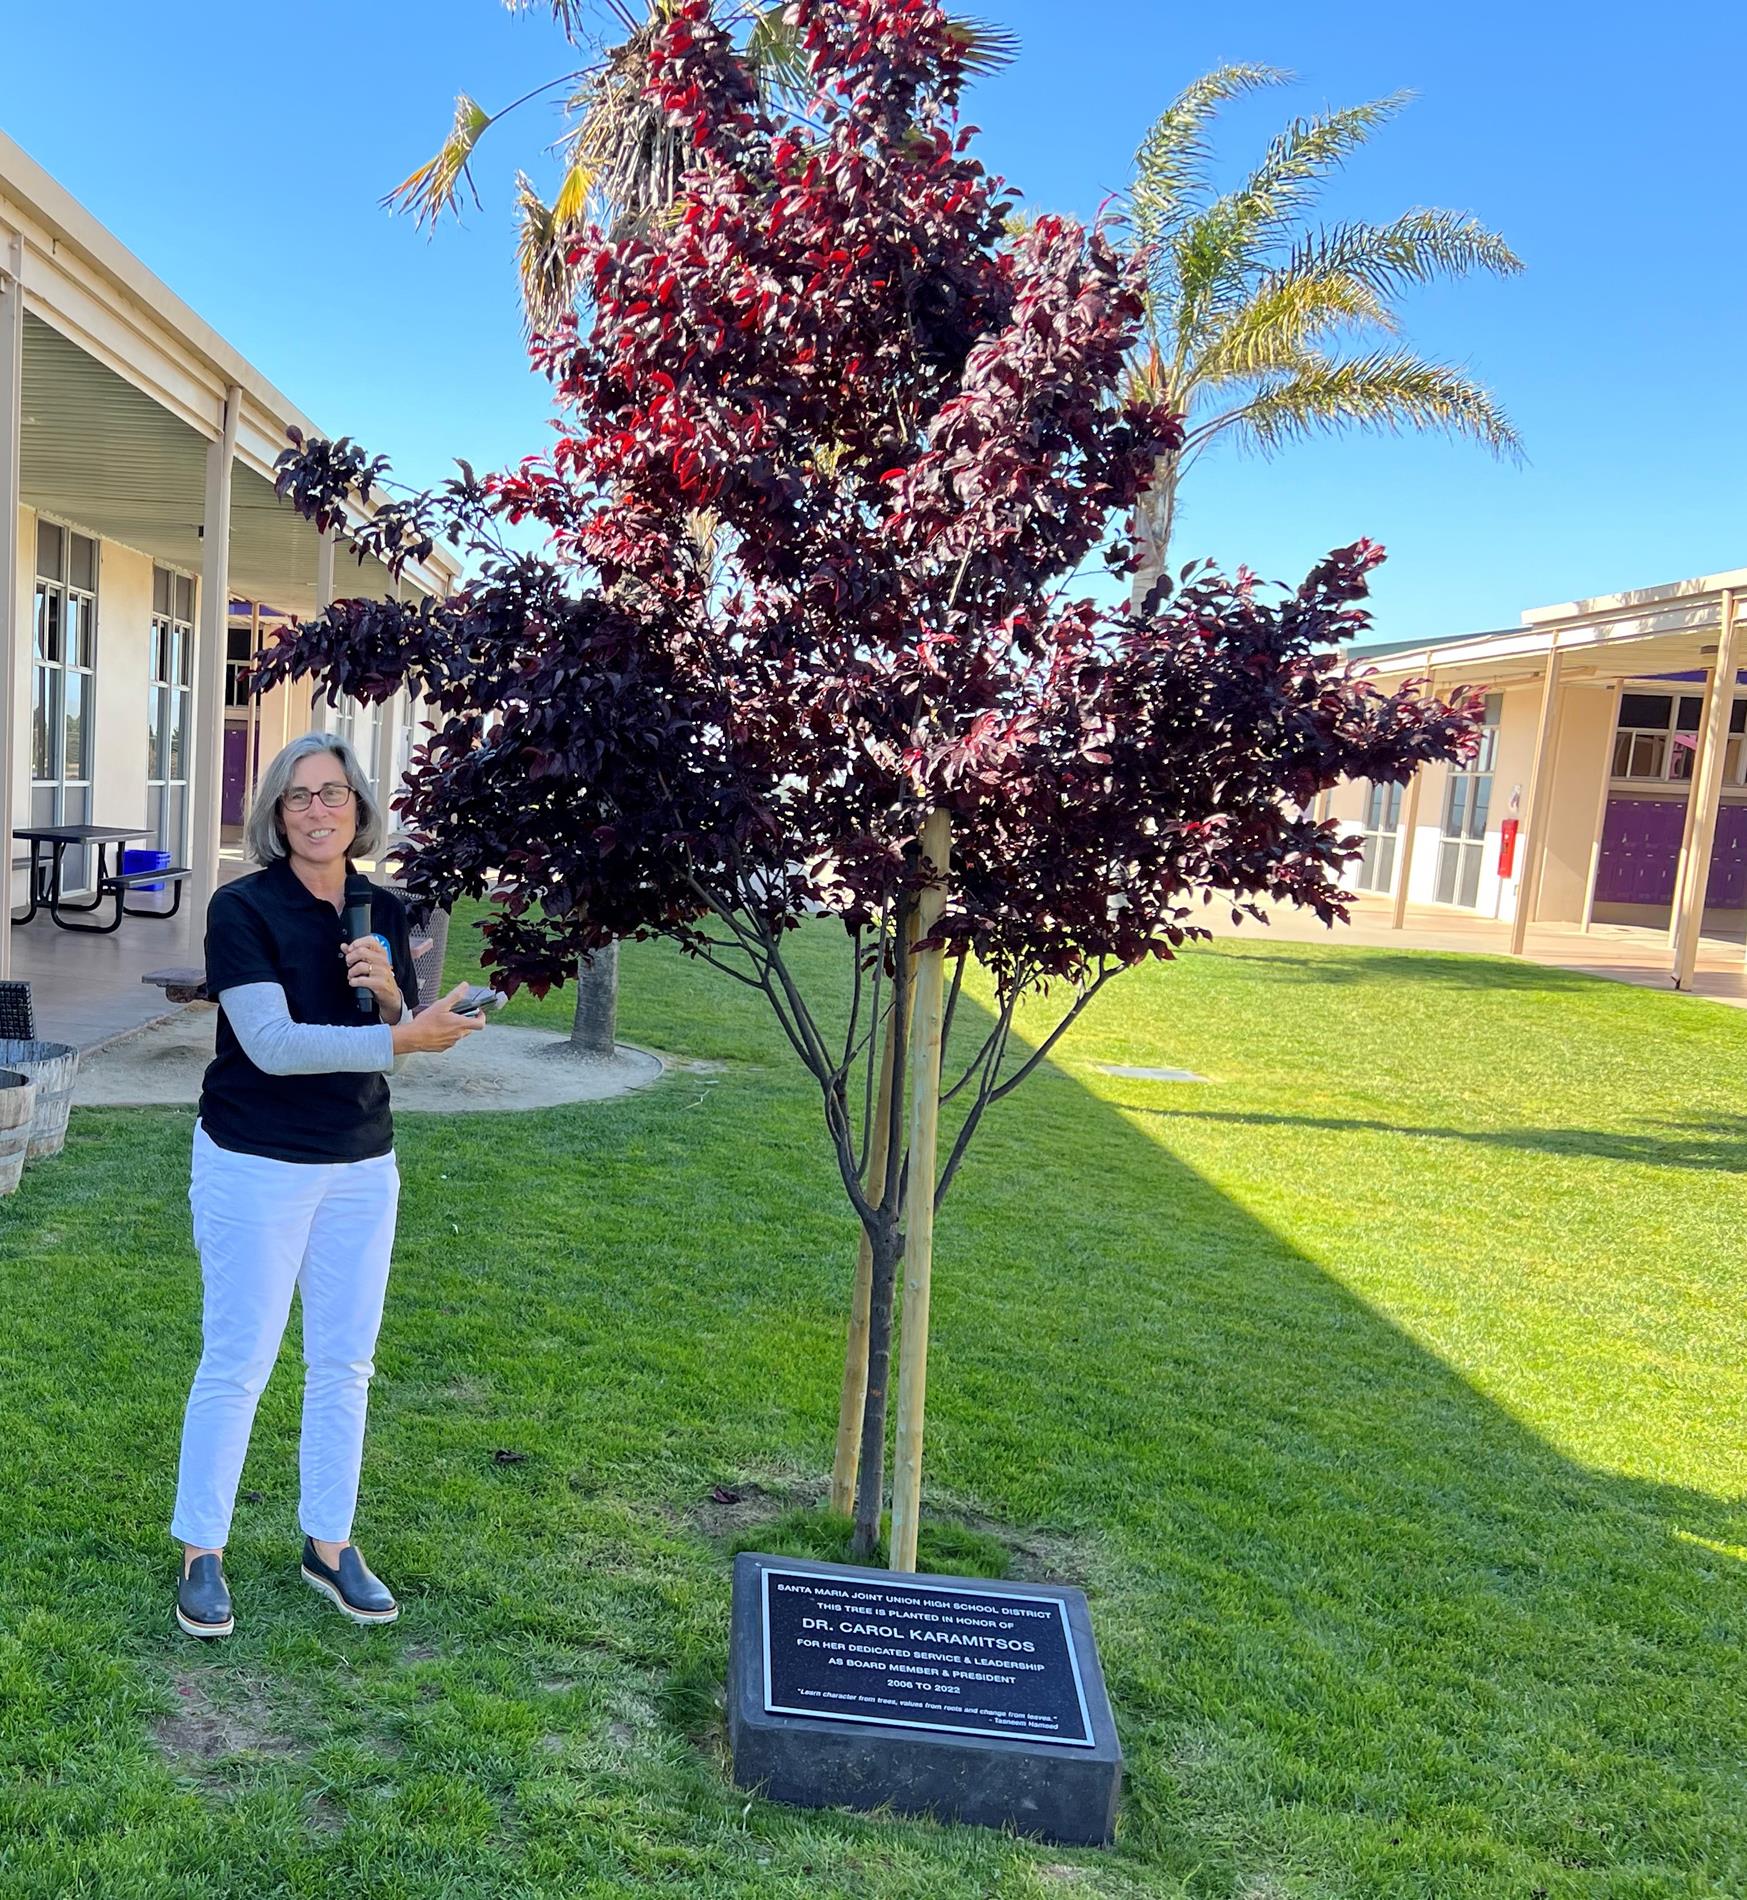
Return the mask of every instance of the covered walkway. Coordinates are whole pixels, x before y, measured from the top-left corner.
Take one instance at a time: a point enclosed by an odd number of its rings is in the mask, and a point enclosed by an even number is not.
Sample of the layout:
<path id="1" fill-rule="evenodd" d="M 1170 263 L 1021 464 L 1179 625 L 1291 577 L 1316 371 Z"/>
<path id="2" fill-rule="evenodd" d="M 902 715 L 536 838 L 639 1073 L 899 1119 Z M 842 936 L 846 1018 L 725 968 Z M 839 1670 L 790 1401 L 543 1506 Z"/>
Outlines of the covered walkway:
<path id="1" fill-rule="evenodd" d="M 385 803 L 403 770 L 414 715 L 403 691 L 382 708 L 311 709 L 308 685 L 279 688 L 265 706 L 248 693 L 249 656 L 264 614 L 313 616 L 341 590 L 386 595 L 397 585 L 375 561 L 358 564 L 349 538 L 362 513 L 321 535 L 274 492 L 275 461 L 293 430 L 323 432 L 13 143 L 0 133 L 0 846 L 11 866 L 6 889 L 15 915 L 26 897 L 17 826 L 144 826 L 141 838 L 192 869 L 182 909 L 195 920 L 227 870 L 222 846 L 229 770 L 233 827 L 251 791 L 256 762 L 313 720 L 350 737 Z M 0 969 L 39 984 L 39 1018 L 77 1030 L 81 1042 L 112 1021 L 142 968 L 188 960 L 187 923 L 130 922 L 113 942 L 78 939 L 40 923 L 9 929 L 0 918 Z M 444 593 L 460 570 L 440 549 L 405 570 L 409 591 Z M 72 890 L 87 889 L 88 855 L 75 851 Z"/>

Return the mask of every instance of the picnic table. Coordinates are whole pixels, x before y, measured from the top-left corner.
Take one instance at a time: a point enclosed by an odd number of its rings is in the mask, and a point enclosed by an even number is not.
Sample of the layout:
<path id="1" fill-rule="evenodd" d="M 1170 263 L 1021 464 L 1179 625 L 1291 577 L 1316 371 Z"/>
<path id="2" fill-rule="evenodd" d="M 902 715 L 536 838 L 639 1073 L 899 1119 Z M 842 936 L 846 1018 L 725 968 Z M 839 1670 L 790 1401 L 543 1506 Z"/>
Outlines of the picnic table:
<path id="1" fill-rule="evenodd" d="M 13 838 L 30 844 L 29 905 L 24 914 L 11 920 L 17 924 L 29 924 L 44 907 L 58 927 L 87 934 L 108 934 L 118 930 L 124 916 L 173 917 L 179 909 L 182 885 L 192 874 L 189 868 L 174 866 L 158 870 L 128 873 L 120 870 L 120 852 L 115 873 L 108 870 L 108 847 L 152 836 L 147 826 L 122 827 L 76 824 L 15 827 Z M 62 892 L 64 858 L 69 849 L 93 844 L 97 850 L 97 875 L 91 900 L 70 903 Z M 168 911 L 145 910 L 126 904 L 129 891 L 171 883 L 175 896 Z M 97 912 L 112 899 L 115 913 L 108 923 L 82 923 L 72 919 Z"/>

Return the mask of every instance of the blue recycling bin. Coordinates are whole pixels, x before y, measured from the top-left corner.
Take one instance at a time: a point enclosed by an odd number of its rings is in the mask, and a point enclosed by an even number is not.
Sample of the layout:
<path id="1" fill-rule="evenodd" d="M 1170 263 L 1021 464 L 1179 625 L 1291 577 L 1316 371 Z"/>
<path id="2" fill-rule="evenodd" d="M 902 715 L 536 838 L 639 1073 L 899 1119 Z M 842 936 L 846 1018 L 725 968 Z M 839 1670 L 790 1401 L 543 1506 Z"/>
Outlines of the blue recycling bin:
<path id="1" fill-rule="evenodd" d="M 123 875 L 166 870 L 172 866 L 171 854 L 167 851 L 129 848 L 122 851 L 120 868 Z M 166 887 L 160 882 L 136 886 L 136 891 L 161 893 Z"/>

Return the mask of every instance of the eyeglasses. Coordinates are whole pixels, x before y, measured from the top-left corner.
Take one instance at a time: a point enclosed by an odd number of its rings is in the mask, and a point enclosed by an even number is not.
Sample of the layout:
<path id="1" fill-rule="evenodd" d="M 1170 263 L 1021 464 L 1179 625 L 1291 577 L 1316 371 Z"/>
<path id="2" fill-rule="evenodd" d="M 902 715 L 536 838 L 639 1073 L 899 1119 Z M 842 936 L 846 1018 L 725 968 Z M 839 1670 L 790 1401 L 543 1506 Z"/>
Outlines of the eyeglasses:
<path id="1" fill-rule="evenodd" d="M 308 788 L 298 787 L 284 792 L 280 802 L 286 810 L 301 813 L 309 808 L 313 797 L 319 795 L 322 804 L 330 809 L 342 808 L 353 796 L 353 789 L 348 783 L 328 782 L 319 787 L 318 793 L 312 793 Z"/>

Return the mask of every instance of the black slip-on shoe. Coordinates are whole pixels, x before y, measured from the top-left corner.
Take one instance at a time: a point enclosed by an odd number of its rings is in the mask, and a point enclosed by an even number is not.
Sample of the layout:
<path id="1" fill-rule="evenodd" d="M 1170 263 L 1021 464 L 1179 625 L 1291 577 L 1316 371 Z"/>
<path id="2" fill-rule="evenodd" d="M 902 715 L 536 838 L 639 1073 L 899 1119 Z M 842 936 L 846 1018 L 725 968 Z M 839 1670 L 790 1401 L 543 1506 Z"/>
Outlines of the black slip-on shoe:
<path id="1" fill-rule="evenodd" d="M 193 1559 L 180 1583 L 176 1606 L 176 1619 L 183 1632 L 198 1638 L 226 1637 L 235 1629 L 231 1598 L 225 1578 L 220 1554 L 203 1554 Z"/>
<path id="2" fill-rule="evenodd" d="M 389 1624 L 398 1618 L 399 1606 L 392 1592 L 370 1570 L 355 1546 L 348 1544 L 341 1549 L 337 1566 L 331 1567 L 322 1562 L 312 1540 L 306 1537 L 301 1564 L 303 1578 L 314 1588 L 329 1598 L 341 1612 L 362 1625 Z"/>

